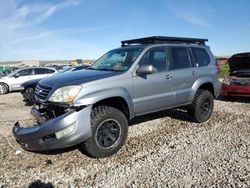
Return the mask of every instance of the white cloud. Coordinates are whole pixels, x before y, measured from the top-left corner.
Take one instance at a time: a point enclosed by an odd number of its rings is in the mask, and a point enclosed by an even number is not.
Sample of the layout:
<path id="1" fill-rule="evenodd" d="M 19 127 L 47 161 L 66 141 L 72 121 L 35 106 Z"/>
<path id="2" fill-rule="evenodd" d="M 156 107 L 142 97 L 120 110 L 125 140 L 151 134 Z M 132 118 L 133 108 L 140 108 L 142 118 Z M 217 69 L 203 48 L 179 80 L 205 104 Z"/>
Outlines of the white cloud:
<path id="1" fill-rule="evenodd" d="M 17 0 L 0 0 L 0 28 L 1 32 L 0 39 L 0 61 L 3 60 L 31 59 L 44 57 L 42 58 L 47 59 L 45 51 L 53 54 L 57 48 L 63 48 L 60 44 L 62 40 L 69 41 L 68 39 L 60 36 L 59 30 L 54 31 L 49 29 L 40 27 L 42 23 L 49 19 L 53 14 L 69 7 L 76 6 L 80 4 L 81 0 L 68 0 L 60 1 L 57 3 L 52 3 L 53 1 L 46 3 L 42 1 L 36 1 L 35 3 L 21 4 L 21 1 Z M 64 53 L 62 50 L 58 50 Z"/>
<path id="2" fill-rule="evenodd" d="M 173 4 L 168 4 L 166 5 L 168 9 L 168 10 L 178 18 L 183 20 L 190 24 L 201 27 L 206 28 L 211 28 L 212 26 L 204 17 L 204 15 L 198 10 L 192 7 L 193 8 L 187 7 L 183 8 L 178 6 L 176 6 Z"/>
<path id="3" fill-rule="evenodd" d="M 25 27 L 37 25 L 45 21 L 50 17 L 56 12 L 71 6 L 76 6 L 81 2 L 78 0 L 67 0 L 54 4 L 48 4 L 41 2 L 36 2 L 36 4 L 28 4 L 20 5 L 18 2 L 20 1 L 12 0 L 8 1 L 2 0 L 1 0 L 0 7 L 1 10 L 6 10 L 1 13 L 0 22 L 0 28 L 5 30 L 7 29 L 12 30 L 19 29 Z M 2 4 L 2 1 L 6 2 Z"/>

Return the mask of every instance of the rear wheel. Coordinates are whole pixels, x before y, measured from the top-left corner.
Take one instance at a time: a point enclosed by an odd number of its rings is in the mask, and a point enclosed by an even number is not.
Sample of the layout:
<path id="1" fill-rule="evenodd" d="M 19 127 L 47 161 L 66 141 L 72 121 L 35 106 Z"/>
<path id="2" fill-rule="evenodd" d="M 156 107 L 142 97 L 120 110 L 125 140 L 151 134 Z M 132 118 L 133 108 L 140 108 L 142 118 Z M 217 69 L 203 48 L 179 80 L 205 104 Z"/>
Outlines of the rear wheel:
<path id="1" fill-rule="evenodd" d="M 189 106 L 188 111 L 189 115 L 192 120 L 198 123 L 202 123 L 207 121 L 211 116 L 213 111 L 214 103 L 213 97 L 212 93 L 206 90 L 199 89 L 196 94 L 193 103 Z"/>
<path id="2" fill-rule="evenodd" d="M 2 83 L 0 83 L 0 94 L 7 94 L 9 91 L 8 86 L 6 84 Z"/>
<path id="3" fill-rule="evenodd" d="M 91 115 L 92 137 L 87 140 L 80 145 L 80 149 L 84 151 L 88 155 L 92 157 L 97 158 L 107 157 L 112 155 L 119 151 L 123 145 L 126 139 L 128 130 L 128 122 L 124 114 L 119 110 L 115 108 L 108 106 L 98 106 L 93 109 Z"/>

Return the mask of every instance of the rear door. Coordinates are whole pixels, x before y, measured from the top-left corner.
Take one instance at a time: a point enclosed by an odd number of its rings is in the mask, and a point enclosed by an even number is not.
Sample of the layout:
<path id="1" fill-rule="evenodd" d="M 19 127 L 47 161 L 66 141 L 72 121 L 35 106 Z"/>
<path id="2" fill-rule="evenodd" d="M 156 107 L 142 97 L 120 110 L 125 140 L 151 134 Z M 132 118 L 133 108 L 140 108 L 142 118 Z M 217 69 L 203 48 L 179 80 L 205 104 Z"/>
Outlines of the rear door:
<path id="1" fill-rule="evenodd" d="M 170 61 L 170 67 L 171 73 L 173 76 L 173 89 L 175 92 L 175 105 L 181 105 L 186 104 L 192 102 L 192 87 L 196 79 L 197 71 L 193 64 L 192 63 L 191 56 L 187 47 L 186 47 L 173 46 L 169 48 L 171 56 Z"/>
<path id="2" fill-rule="evenodd" d="M 166 47 L 156 47 L 148 50 L 144 55 L 140 61 L 138 66 L 145 65 L 153 65 L 154 69 L 153 74 L 141 76 L 136 75 L 133 77 L 134 89 L 134 95 L 133 99 L 135 111 L 135 114 L 138 115 L 156 111 L 170 107 L 174 104 L 174 94 L 172 90 L 172 84 L 171 75 L 169 75 L 169 57 L 168 52 Z"/>
<path id="3" fill-rule="evenodd" d="M 196 67 L 196 73 L 197 71 L 196 78 L 197 79 L 213 75 L 215 74 L 211 74 L 211 71 L 215 72 L 216 68 L 216 66 L 211 64 L 211 66 L 207 66 L 210 64 L 211 60 L 210 56 L 209 55 L 206 50 L 206 49 L 199 47 L 193 47 L 189 48 L 191 49 L 193 61 Z"/>

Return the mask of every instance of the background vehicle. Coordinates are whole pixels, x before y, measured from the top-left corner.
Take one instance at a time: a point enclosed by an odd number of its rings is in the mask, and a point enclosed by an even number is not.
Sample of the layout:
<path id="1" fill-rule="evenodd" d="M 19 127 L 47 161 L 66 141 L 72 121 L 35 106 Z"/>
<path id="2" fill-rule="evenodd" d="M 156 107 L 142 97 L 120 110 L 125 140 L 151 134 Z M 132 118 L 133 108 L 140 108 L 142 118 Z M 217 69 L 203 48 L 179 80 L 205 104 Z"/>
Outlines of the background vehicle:
<path id="1" fill-rule="evenodd" d="M 23 96 L 25 101 L 27 105 L 31 105 L 34 104 L 35 100 L 35 88 L 39 81 L 43 79 L 43 78 L 41 79 L 37 79 L 28 81 L 23 83 L 21 86 L 21 87 L 25 88 L 22 91 Z M 70 72 L 83 70 L 89 67 L 90 65 L 83 64 L 83 65 L 74 66 L 69 68 L 67 68 L 57 73 L 57 74 L 66 73 Z"/>
<path id="2" fill-rule="evenodd" d="M 20 85 L 27 81 L 29 80 L 38 79 L 44 78 L 50 76 L 55 73 L 57 72 L 57 70 L 52 68 L 44 67 L 27 67 L 25 68 L 21 68 L 11 73 L 4 77 L 0 78 L 0 94 L 5 94 L 9 92 L 14 91 L 22 90 L 24 88 Z"/>
<path id="3" fill-rule="evenodd" d="M 41 80 L 37 85 L 35 94 L 36 98 L 36 106 L 32 108 L 31 113 L 38 120 L 38 125 L 27 128 L 23 127 L 17 122 L 13 128 L 13 133 L 18 143 L 26 150 L 48 150 L 68 147 L 76 145 L 87 154 L 92 157 L 106 157 L 118 152 L 126 140 L 128 129 L 128 120 L 138 116 L 176 107 L 185 106 L 192 120 L 199 123 L 207 121 L 210 117 L 213 111 L 213 98 L 219 95 L 221 85 L 217 78 L 217 69 L 215 59 L 208 46 L 205 45 L 206 39 L 202 39 L 167 37 L 149 37 L 145 38 L 122 41 L 122 47 L 108 52 L 95 62 L 90 68 L 83 71 L 72 72 L 67 74 L 58 74 L 52 77 Z"/>
<path id="4" fill-rule="evenodd" d="M 229 76 L 224 79 L 222 84 L 221 95 L 225 97 L 236 96 L 246 96 L 250 97 L 250 52 L 246 53 L 242 53 L 233 55 L 228 61 L 230 69 L 230 73 Z"/>
<path id="5" fill-rule="evenodd" d="M 19 68 L 15 67 L 6 67 L 0 66 L 0 78 L 5 76 L 9 74 L 15 70 Z"/>

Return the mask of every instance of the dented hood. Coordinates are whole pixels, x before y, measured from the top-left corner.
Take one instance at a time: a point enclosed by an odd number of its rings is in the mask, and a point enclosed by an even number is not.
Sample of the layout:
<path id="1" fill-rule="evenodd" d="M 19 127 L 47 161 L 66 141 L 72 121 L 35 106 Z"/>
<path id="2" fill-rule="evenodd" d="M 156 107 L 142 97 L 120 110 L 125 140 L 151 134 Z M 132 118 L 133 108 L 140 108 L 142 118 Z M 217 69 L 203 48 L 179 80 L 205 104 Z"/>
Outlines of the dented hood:
<path id="1" fill-rule="evenodd" d="M 86 69 L 88 70 L 84 70 L 67 73 L 61 74 L 56 74 L 52 76 L 41 80 L 39 83 L 50 86 L 55 87 L 61 87 L 71 85 L 80 84 L 84 84 L 84 83 L 100 79 L 106 78 L 120 74 L 122 73 L 120 72 L 101 71 L 99 70 L 90 70 Z"/>
<path id="2" fill-rule="evenodd" d="M 250 52 L 246 53 L 242 53 L 233 55 L 228 61 L 230 69 L 230 72 L 238 71 L 243 70 L 247 70 L 245 71 L 249 70 L 250 72 Z"/>

